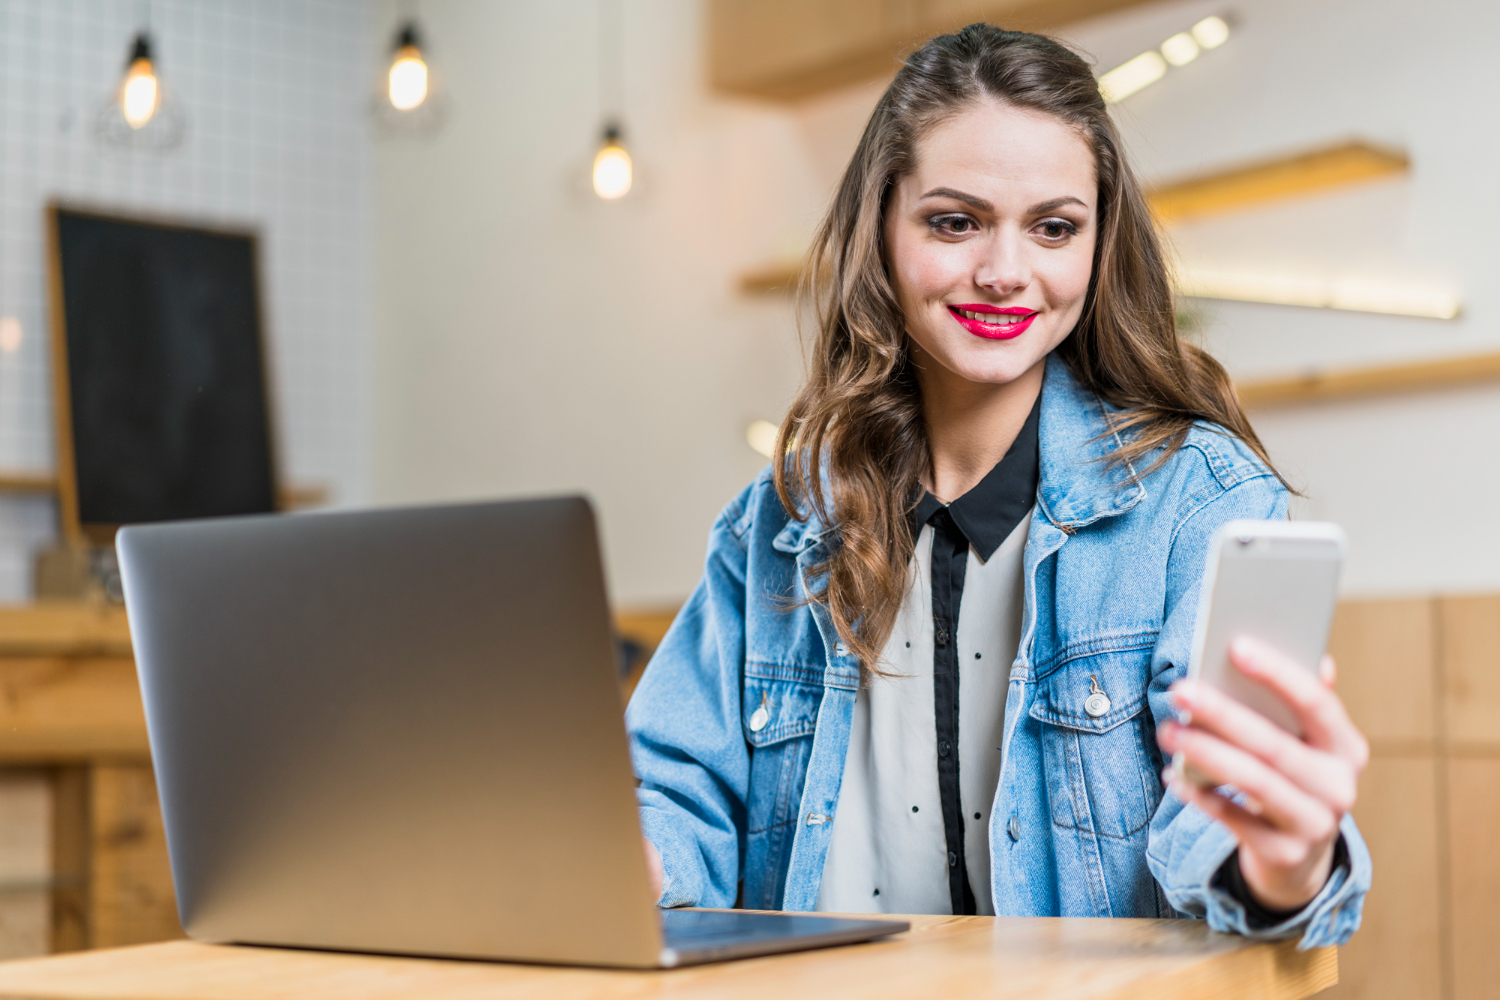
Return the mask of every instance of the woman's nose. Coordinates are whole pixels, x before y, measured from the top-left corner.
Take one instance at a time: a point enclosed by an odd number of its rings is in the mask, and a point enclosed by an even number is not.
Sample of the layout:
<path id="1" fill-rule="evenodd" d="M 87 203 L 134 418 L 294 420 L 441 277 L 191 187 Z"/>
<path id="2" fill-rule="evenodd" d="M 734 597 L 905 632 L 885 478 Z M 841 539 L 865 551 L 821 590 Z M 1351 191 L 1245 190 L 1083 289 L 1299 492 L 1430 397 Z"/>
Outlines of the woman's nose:
<path id="1" fill-rule="evenodd" d="M 976 268 L 974 279 L 977 285 L 999 296 L 1011 294 L 1027 286 L 1031 279 L 1029 264 L 1026 259 L 1022 242 L 1016 235 L 1001 232 L 988 242 L 984 255 Z"/>

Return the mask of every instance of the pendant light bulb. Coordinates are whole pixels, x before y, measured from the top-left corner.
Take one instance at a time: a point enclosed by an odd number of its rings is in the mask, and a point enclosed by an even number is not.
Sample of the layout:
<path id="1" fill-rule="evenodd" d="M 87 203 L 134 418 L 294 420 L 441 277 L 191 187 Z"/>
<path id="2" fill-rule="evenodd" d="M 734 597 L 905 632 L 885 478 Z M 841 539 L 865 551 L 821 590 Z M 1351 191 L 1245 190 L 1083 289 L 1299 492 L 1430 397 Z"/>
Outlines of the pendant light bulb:
<path id="1" fill-rule="evenodd" d="M 131 129 L 141 129 L 156 115 L 160 101 L 160 89 L 151 55 L 149 38 L 144 32 L 136 36 L 120 93 L 121 112 Z"/>
<path id="2" fill-rule="evenodd" d="M 597 196 L 606 200 L 616 200 L 627 194 L 631 189 L 633 178 L 633 170 L 631 158 L 621 142 L 621 132 L 618 126 L 610 125 L 605 128 L 603 142 L 594 160 L 593 169 L 593 187 Z"/>
<path id="3" fill-rule="evenodd" d="M 399 111 L 412 111 L 426 101 L 429 89 L 428 68 L 420 48 L 415 22 L 408 22 L 398 34 L 393 60 L 388 73 L 388 97 L 391 105 Z"/>

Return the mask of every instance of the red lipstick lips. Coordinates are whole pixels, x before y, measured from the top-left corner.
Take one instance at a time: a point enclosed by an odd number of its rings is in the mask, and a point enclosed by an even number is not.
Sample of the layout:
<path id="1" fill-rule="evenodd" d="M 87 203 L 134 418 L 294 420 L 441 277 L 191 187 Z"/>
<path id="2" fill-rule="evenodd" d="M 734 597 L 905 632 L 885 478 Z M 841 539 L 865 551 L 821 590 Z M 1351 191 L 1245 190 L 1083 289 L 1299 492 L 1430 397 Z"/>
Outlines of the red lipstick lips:
<path id="1" fill-rule="evenodd" d="M 970 333 L 986 339 L 999 340 L 1013 339 L 1025 332 L 1037 315 L 1037 311 L 1019 307 L 998 307 L 985 304 L 976 303 L 947 306 L 950 313 Z"/>

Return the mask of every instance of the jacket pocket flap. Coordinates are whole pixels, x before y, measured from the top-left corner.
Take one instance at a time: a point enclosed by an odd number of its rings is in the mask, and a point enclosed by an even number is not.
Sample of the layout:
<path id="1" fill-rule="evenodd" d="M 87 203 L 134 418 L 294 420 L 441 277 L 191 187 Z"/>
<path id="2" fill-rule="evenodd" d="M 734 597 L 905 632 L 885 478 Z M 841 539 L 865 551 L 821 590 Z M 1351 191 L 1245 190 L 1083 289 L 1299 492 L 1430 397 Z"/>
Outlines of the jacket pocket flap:
<path id="1" fill-rule="evenodd" d="M 1070 660 L 1050 673 L 1038 683 L 1037 695 L 1028 714 L 1041 722 L 1086 732 L 1099 733 L 1106 732 L 1139 714 L 1146 705 L 1151 652 L 1149 647 L 1105 652 Z"/>
<path id="2" fill-rule="evenodd" d="M 811 735 L 814 731 L 823 693 L 822 684 L 780 676 L 758 676 L 752 663 L 744 679 L 741 720 L 745 738 L 753 747 L 761 747 L 790 739 Z M 785 671 L 769 668 L 765 673 Z"/>

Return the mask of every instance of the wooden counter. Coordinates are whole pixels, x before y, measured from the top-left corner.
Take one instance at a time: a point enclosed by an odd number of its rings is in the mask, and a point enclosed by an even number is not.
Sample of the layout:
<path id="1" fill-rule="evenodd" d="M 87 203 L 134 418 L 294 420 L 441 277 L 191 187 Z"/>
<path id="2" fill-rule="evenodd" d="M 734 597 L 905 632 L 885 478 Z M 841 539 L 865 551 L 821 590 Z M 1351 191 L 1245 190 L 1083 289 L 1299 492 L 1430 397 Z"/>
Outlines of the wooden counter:
<path id="1" fill-rule="evenodd" d="M 212 997 L 221 1000 L 376 1000 L 421 997 L 431 1000 L 494 998 L 598 998 L 713 997 L 717 1000 L 857 997 L 861 1000 L 984 997 L 999 1000 L 1186 1000 L 1299 1000 L 1337 982 L 1336 949 L 1298 952 L 1292 943 L 1264 944 L 1209 932 L 1201 921 L 912 916 L 913 931 L 881 942 L 658 972 L 617 971 L 375 956 L 174 942 L 0 963 L 0 997 L 171 1000 Z"/>
<path id="2" fill-rule="evenodd" d="M 126 615 L 119 606 L 59 602 L 0 608 L 0 767 L 44 771 L 52 789 L 51 949 L 55 951 L 153 941 L 180 936 Z"/>

